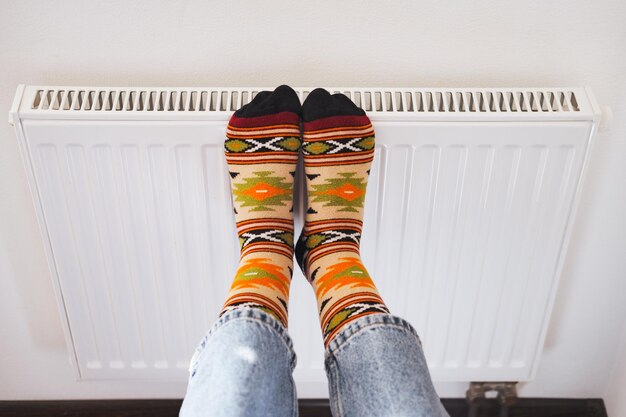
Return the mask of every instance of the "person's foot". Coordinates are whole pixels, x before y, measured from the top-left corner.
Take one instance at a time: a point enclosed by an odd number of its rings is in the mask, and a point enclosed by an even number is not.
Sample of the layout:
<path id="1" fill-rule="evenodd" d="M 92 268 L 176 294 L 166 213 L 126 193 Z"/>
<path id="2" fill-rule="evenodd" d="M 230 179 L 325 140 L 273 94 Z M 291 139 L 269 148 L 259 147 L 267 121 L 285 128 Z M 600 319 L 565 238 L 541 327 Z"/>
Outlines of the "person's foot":
<path id="1" fill-rule="evenodd" d="M 315 290 L 325 345 L 348 323 L 358 318 L 369 314 L 389 312 L 360 258 L 360 244 L 366 188 L 371 165 L 374 155 L 375 136 L 373 127 L 365 113 L 343 94 L 332 94 L 319 88 L 312 91 L 303 104 L 304 139 L 303 144 L 304 163 L 308 197 L 308 202 L 305 225 L 296 247 L 296 260 Z"/>
<path id="2" fill-rule="evenodd" d="M 252 101 L 235 112 L 228 124 L 224 146 L 232 187 L 233 202 L 241 251 L 240 264 L 220 316 L 234 308 L 253 307 L 267 311 L 287 326 L 287 310 L 289 290 L 293 268 L 293 182 L 301 145 L 300 130 L 301 104 L 294 90 L 284 84 L 272 91 L 259 92 Z"/>

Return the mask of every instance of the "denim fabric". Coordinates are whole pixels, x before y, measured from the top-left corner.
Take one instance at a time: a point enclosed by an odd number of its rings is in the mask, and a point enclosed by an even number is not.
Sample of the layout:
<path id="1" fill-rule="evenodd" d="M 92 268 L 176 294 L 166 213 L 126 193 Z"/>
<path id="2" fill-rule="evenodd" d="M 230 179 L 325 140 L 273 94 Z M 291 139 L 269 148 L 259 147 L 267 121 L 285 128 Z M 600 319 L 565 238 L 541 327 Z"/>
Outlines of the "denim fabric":
<path id="1" fill-rule="evenodd" d="M 347 325 L 330 343 L 325 354 L 325 365 L 329 383 L 331 409 L 334 417 L 448 417 L 447 413 L 443 407 L 433 386 L 419 338 L 413 327 L 404 319 L 388 314 L 372 314 L 360 318 Z"/>
<path id="2" fill-rule="evenodd" d="M 216 417 L 292 417 L 298 415 L 296 392 L 292 374 L 297 360 L 291 340 L 285 328 L 273 317 L 259 309 L 237 309 L 226 314 L 218 320 L 203 339 L 192 358 L 187 392 L 180 413 L 181 417 L 209 416 Z M 334 417 L 415 417 L 420 416 L 447 417 L 432 384 L 418 335 L 410 324 L 402 318 L 388 314 L 372 314 L 360 318 L 348 324 L 332 341 L 325 352 L 325 365 L 329 383 L 330 403 Z"/>
<path id="3" fill-rule="evenodd" d="M 296 392 L 292 374 L 296 362 L 296 358 L 291 340 L 282 324 L 268 314 L 258 309 L 236 309 L 222 316 L 210 329 L 199 345 L 191 361 L 187 392 L 180 411 L 180 417 L 258 417 L 262 416 L 283 417 L 293 417 L 298 415 Z"/>

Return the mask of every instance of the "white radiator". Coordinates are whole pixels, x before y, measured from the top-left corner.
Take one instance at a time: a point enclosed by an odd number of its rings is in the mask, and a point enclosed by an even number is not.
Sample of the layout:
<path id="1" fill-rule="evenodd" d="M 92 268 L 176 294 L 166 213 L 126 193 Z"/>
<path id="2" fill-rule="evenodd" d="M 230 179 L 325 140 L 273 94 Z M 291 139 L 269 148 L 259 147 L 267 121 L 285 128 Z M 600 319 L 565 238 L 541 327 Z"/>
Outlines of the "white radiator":
<path id="1" fill-rule="evenodd" d="M 367 194 L 362 256 L 392 312 L 410 320 L 420 333 L 433 378 L 437 381 L 531 381 L 537 368 L 600 111 L 589 88 L 477 89 L 385 89 L 329 88 L 346 94 L 367 111 L 376 129 L 377 149 Z M 119 379 L 178 380 L 184 386 L 188 362 L 197 342 L 217 315 L 233 277 L 238 251 L 223 145 L 225 126 L 231 114 L 262 88 L 112 88 L 19 86 L 9 120 L 15 125 L 41 227 L 72 364 L 79 380 Z M 321 338 L 313 294 L 301 273 L 295 272 L 290 305 L 290 328 L 299 358 L 295 377 L 301 397 L 326 392 Z M 301 225 L 302 193 L 298 192 L 297 231 Z M 297 88 L 302 100 L 311 89 Z"/>

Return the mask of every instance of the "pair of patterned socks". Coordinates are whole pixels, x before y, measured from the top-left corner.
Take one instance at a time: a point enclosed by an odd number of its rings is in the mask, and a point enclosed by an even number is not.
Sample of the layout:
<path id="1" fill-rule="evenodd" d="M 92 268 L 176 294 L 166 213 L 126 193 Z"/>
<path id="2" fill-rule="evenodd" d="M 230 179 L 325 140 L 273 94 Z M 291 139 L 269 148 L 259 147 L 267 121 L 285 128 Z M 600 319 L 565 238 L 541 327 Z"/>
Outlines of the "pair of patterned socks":
<path id="1" fill-rule="evenodd" d="M 303 154 L 308 199 L 305 224 L 295 248 L 296 261 L 315 291 L 325 347 L 346 324 L 364 315 L 389 312 L 361 260 L 359 249 L 367 182 L 374 153 L 375 135 L 367 114 L 344 95 L 331 93 L 319 88 L 312 91 L 301 106 L 296 91 L 283 84 L 272 92 L 264 91 L 257 94 L 252 101 L 236 111 L 229 121 L 226 134 L 225 150 L 231 182 L 234 207 L 241 252 L 240 263 L 221 315 L 235 308 L 256 307 L 274 315 L 286 328 L 289 290 L 294 264 L 293 188 L 297 161 L 301 150 Z"/>

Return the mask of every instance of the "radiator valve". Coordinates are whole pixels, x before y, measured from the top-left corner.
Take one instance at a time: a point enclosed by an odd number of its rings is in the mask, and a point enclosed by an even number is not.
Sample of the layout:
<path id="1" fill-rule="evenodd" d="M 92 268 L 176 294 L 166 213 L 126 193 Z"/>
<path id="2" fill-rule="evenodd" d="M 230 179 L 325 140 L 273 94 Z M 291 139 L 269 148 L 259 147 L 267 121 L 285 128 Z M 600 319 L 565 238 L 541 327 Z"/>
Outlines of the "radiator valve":
<path id="1" fill-rule="evenodd" d="M 487 398 L 486 396 L 487 392 L 495 391 L 497 394 L 497 398 L 502 405 L 511 405 L 517 401 L 517 393 L 516 386 L 517 382 L 471 382 L 469 388 L 466 393 L 467 402 L 471 404 L 477 401 L 477 400 Z"/>

